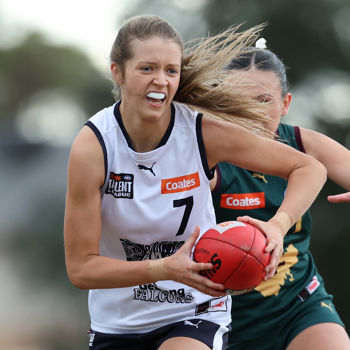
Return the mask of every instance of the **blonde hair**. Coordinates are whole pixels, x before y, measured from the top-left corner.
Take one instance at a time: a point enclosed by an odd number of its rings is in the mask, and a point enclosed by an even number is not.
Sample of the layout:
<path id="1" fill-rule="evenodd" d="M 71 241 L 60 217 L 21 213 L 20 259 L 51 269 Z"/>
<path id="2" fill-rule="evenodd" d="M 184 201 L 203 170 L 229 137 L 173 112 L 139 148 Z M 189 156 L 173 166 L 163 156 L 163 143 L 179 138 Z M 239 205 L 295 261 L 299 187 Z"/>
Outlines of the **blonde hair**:
<path id="1" fill-rule="evenodd" d="M 264 112 L 262 104 L 252 99 L 246 86 L 240 81 L 232 82 L 232 77 L 228 83 L 226 68 L 234 58 L 241 55 L 257 40 L 264 25 L 259 25 L 242 32 L 238 31 L 241 26 L 233 26 L 216 35 L 192 40 L 184 45 L 178 33 L 171 24 L 156 16 L 144 15 L 130 18 L 119 31 L 111 52 L 110 59 L 119 65 L 123 71 L 126 60 L 132 57 L 131 41 L 136 38 L 142 40 L 155 36 L 172 40 L 179 45 L 182 52 L 182 66 L 179 87 L 173 100 L 185 104 L 214 118 L 230 121 L 258 132 L 267 133 L 261 122 L 269 119 Z M 120 95 L 114 90 L 115 98 L 119 99 Z"/>
<path id="2" fill-rule="evenodd" d="M 174 99 L 179 102 L 185 103 L 200 111 L 214 118 L 230 121 L 263 134 L 270 134 L 263 126 L 261 122 L 269 120 L 269 118 L 264 111 L 265 106 L 251 97 L 247 84 L 240 80 L 233 81 L 234 77 L 230 77 L 230 81 L 228 81 L 227 67 L 233 58 L 243 56 L 248 48 L 255 42 L 264 26 L 263 24 L 251 28 L 245 31 L 239 32 L 240 26 L 233 26 L 222 32 L 216 35 L 192 40 L 185 45 L 186 49 L 184 55 L 180 85 Z"/>

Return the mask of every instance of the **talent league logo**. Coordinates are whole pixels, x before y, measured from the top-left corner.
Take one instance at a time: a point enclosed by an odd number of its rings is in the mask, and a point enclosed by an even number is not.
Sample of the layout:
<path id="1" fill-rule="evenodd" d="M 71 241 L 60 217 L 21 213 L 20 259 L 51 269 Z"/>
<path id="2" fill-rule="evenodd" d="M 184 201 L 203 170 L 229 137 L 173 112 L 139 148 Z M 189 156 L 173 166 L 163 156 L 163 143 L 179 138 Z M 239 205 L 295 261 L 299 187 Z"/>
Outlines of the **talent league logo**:
<path id="1" fill-rule="evenodd" d="M 265 192 L 258 192 L 257 193 L 253 193 L 231 194 L 222 194 L 221 197 L 220 206 L 223 208 L 240 210 L 249 209 L 265 208 Z"/>
<path id="2" fill-rule="evenodd" d="M 161 182 L 161 192 L 162 194 L 166 194 L 180 192 L 187 191 L 200 186 L 200 181 L 198 172 L 195 173 L 168 179 L 162 179 Z"/>
<path id="3" fill-rule="evenodd" d="M 133 197 L 133 190 L 134 176 L 133 174 L 129 174 L 123 173 L 116 174 L 112 171 L 109 178 L 108 185 L 105 191 L 106 194 L 111 194 L 116 198 L 125 198 L 132 199 Z"/>

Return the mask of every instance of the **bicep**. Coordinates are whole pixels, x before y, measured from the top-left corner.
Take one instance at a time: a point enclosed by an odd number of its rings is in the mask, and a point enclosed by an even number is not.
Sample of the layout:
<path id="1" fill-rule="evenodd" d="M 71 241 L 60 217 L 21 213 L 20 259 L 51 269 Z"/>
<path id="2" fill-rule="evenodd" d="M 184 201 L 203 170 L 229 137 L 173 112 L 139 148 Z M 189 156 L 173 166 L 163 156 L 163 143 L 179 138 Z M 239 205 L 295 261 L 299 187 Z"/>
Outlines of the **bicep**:
<path id="1" fill-rule="evenodd" d="M 300 128 L 300 131 L 303 144 L 306 153 L 318 160 L 326 167 L 329 178 L 336 183 L 346 189 L 350 190 L 350 178 L 348 175 L 350 172 L 350 151 L 339 143 L 325 135 L 309 129 Z"/>
<path id="2" fill-rule="evenodd" d="M 224 161 L 228 162 L 240 167 L 259 172 L 287 178 L 294 168 L 304 165 L 305 159 L 309 157 L 302 154 L 294 149 L 279 142 L 258 136 L 242 127 L 237 126 L 231 123 L 223 123 L 215 121 L 203 119 L 203 136 L 207 154 L 209 166 L 213 166 L 219 162 Z"/>
<path id="3" fill-rule="evenodd" d="M 90 129 L 84 128 L 79 134 L 74 142 L 71 150 L 68 168 L 68 179 L 64 225 L 64 235 L 66 259 L 68 270 L 78 268 L 79 264 L 84 262 L 90 255 L 99 255 L 99 241 L 101 225 L 101 219 L 100 208 L 101 202 L 100 189 L 104 181 L 104 163 L 102 151 L 97 139 Z"/>

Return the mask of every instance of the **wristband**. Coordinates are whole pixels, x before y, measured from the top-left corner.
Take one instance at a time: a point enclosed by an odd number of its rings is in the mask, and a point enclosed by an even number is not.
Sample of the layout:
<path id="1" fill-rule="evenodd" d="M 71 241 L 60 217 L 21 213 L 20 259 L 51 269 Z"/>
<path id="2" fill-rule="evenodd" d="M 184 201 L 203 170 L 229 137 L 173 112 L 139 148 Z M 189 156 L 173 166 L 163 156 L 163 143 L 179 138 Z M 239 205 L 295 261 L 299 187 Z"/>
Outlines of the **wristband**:
<path id="1" fill-rule="evenodd" d="M 291 227 L 292 225 L 292 221 L 289 215 L 286 213 L 282 211 L 278 211 L 269 221 L 276 221 L 279 225 L 284 231 L 284 235 L 286 234 Z"/>
<path id="2" fill-rule="evenodd" d="M 147 268 L 150 276 L 152 280 L 157 281 L 162 280 L 166 280 L 167 278 L 167 272 L 164 265 L 164 258 L 160 258 L 162 259 L 151 260 L 149 263 Z"/>

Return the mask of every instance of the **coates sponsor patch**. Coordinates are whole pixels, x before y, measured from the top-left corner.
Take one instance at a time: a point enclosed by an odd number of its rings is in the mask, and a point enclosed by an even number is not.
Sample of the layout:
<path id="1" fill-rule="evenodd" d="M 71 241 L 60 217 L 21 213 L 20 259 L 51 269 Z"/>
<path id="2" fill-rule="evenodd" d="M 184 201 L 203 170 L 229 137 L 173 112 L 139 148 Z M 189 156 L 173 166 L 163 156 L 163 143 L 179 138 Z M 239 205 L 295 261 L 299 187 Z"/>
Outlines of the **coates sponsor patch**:
<path id="1" fill-rule="evenodd" d="M 161 192 L 162 194 L 166 194 L 180 192 L 187 191 L 200 186 L 200 181 L 198 172 L 195 173 L 168 179 L 162 179 L 161 182 Z"/>
<path id="2" fill-rule="evenodd" d="M 227 297 L 220 297 L 222 298 L 213 299 L 201 304 L 197 305 L 196 308 L 195 315 L 199 315 L 204 313 L 213 312 L 219 312 L 219 311 L 223 312 L 227 311 Z"/>
<path id="3" fill-rule="evenodd" d="M 111 171 L 110 176 L 108 181 L 108 185 L 105 191 L 106 194 L 110 194 L 114 196 L 116 198 L 125 198 L 132 199 L 133 197 L 133 191 L 134 175 L 132 174 L 121 173 L 117 174 Z"/>
<path id="4" fill-rule="evenodd" d="M 223 208 L 233 209 L 237 210 L 250 209 L 265 208 L 265 192 L 258 192 L 257 193 L 253 193 L 231 194 L 222 194 L 221 197 L 220 206 Z"/>

